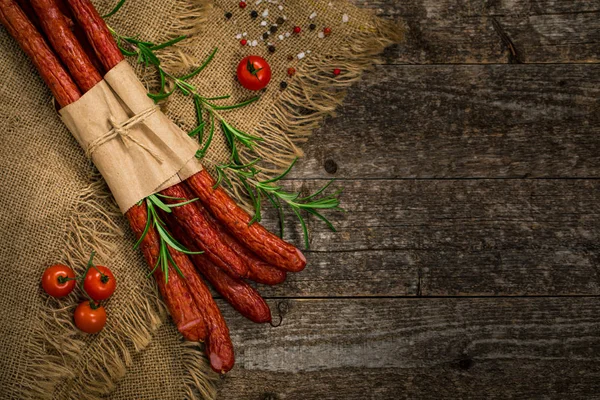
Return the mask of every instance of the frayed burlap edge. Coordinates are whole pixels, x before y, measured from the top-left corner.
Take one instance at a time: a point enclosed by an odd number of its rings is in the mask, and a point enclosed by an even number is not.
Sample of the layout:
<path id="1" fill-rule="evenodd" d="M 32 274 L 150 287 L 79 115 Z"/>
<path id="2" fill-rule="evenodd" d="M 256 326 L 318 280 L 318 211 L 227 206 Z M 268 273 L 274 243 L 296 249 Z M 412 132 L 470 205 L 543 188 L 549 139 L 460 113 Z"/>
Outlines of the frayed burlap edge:
<path id="1" fill-rule="evenodd" d="M 26 399 L 51 399 L 59 392 L 69 393 L 68 398 L 98 400 L 114 390 L 117 381 L 123 377 L 132 362 L 131 348 L 138 352 L 149 345 L 153 335 L 163 322 L 167 313 L 163 303 L 158 296 L 154 280 L 146 279 L 140 292 L 128 294 L 129 305 L 120 317 L 119 325 L 101 333 L 94 341 L 93 349 L 85 344 L 84 338 L 73 324 L 72 313 L 78 302 L 76 293 L 62 300 L 48 298 L 38 312 L 39 317 L 26 348 L 28 367 L 21 380 L 19 398 Z M 78 199 L 71 209 L 63 231 L 65 239 L 61 256 L 63 262 L 73 267 L 79 273 L 83 272 L 91 251 L 96 250 L 98 261 L 107 260 L 114 249 L 113 238 L 123 234 L 119 226 L 111 222 L 122 216 L 112 199 L 110 192 L 101 176 L 96 173 L 91 178 L 91 183 L 79 194 Z M 216 395 L 214 384 L 215 377 L 198 343 L 185 343 L 183 352 L 185 365 L 189 375 L 185 381 L 185 392 L 190 399 L 197 399 L 199 392 L 205 399 L 213 399 Z M 196 35 L 201 28 L 211 4 L 209 0 L 180 0 L 172 12 L 179 17 L 166 29 L 176 35 Z M 190 64 L 185 54 L 185 45 L 181 44 L 161 56 L 167 63 L 184 67 Z"/>
<path id="2" fill-rule="evenodd" d="M 150 342 L 153 334 L 165 318 L 166 313 L 163 304 L 157 296 L 149 297 L 145 294 L 156 292 L 153 280 L 145 280 L 143 290 L 137 293 L 120 319 L 120 325 L 102 333 L 95 339 L 94 350 L 89 351 L 82 335 L 72 323 L 72 313 L 78 302 L 78 295 L 74 293 L 64 300 L 56 300 L 48 297 L 39 311 L 39 318 L 27 348 L 28 369 L 22 380 L 20 398 L 27 399 L 52 399 L 60 385 L 68 385 L 71 398 L 84 399 L 98 399 L 114 387 L 114 382 L 123 376 L 132 359 L 127 342 L 136 350 L 144 349 Z M 122 217 L 118 209 L 111 199 L 111 195 L 101 176 L 96 172 L 91 178 L 91 182 L 79 195 L 69 214 L 64 230 L 65 241 L 62 248 L 61 261 L 73 267 L 78 274 L 83 272 L 92 250 L 97 251 L 97 260 L 107 260 L 114 249 L 113 239 L 123 234 L 119 226 L 112 221 Z M 76 380 L 77 384 L 66 383 Z"/>

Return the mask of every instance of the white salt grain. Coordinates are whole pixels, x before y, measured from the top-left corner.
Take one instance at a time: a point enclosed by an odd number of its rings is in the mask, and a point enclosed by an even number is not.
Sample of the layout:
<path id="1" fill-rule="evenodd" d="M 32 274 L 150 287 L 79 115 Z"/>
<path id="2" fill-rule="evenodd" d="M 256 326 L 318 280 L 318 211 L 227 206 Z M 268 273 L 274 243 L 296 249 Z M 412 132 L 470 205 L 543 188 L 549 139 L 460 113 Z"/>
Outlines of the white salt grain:
<path id="1" fill-rule="evenodd" d="M 316 11 L 315 13 L 314 11 L 309 17 L 309 19 L 314 19 L 317 15 Z"/>
<path id="2" fill-rule="evenodd" d="M 257 0 L 255 3 L 255 5 L 259 5 L 262 1 L 263 0 Z"/>
<path id="3" fill-rule="evenodd" d="M 342 18 L 342 22 L 347 23 L 349 20 L 349 16 L 347 14 L 343 14 Z"/>
<path id="4" fill-rule="evenodd" d="M 245 32 L 241 35 L 245 37 L 246 35 L 247 37 L 247 32 Z"/>
<path id="5" fill-rule="evenodd" d="M 282 35 L 280 35 L 278 36 L 279 40 L 284 40 L 284 36 Z"/>
<path id="6" fill-rule="evenodd" d="M 258 43 L 257 40 L 253 40 L 252 42 L 252 46 L 257 46 Z"/>
<path id="7" fill-rule="evenodd" d="M 267 25 L 267 21 L 263 21 L 259 24 L 262 26 L 266 26 Z"/>
<path id="8" fill-rule="evenodd" d="M 305 57 L 305 53 L 303 52 L 302 52 L 298 54 L 297 57 L 299 60 L 304 58 Z"/>
<path id="9" fill-rule="evenodd" d="M 291 35 L 291 33 L 290 32 L 286 32 L 285 35 L 285 37 L 290 37 Z"/>
<path id="10" fill-rule="evenodd" d="M 234 37 L 236 37 L 236 39 L 241 39 L 242 38 L 242 34 L 238 34 Z"/>
<path id="11" fill-rule="evenodd" d="M 279 5 L 278 8 L 279 10 L 283 10 L 283 6 L 281 5 Z"/>
<path id="12" fill-rule="evenodd" d="M 269 10 L 267 9 L 265 9 L 262 14 L 263 17 L 267 17 L 269 14 Z"/>
<path id="13" fill-rule="evenodd" d="M 318 35 L 319 38 L 324 38 L 324 36 L 325 36 L 323 32 L 319 32 Z"/>

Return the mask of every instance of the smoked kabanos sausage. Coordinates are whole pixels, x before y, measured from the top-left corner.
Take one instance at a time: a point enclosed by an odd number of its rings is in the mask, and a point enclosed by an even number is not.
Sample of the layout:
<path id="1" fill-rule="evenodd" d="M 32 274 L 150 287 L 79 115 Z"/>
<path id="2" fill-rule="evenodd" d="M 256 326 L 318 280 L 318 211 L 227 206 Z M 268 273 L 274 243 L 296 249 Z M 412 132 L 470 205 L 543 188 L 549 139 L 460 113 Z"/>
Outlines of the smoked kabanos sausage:
<path id="1" fill-rule="evenodd" d="M 192 300 L 195 304 L 203 318 L 207 333 L 206 346 L 206 352 L 209 358 L 211 366 L 217 373 L 225 373 L 233 368 L 235 361 L 234 351 L 230 336 L 229 330 L 221 313 L 208 288 L 195 269 L 188 255 L 184 254 L 173 249 L 169 248 L 171 256 L 183 275 L 192 297 Z M 169 276 L 169 283 L 172 278 L 171 273 Z"/>
<path id="2" fill-rule="evenodd" d="M 271 265 L 260 259 L 231 235 L 222 224 L 213 217 L 200 202 L 194 202 L 196 206 L 207 220 L 216 230 L 224 242 L 244 260 L 248 267 L 246 278 L 262 284 L 273 285 L 279 284 L 285 281 L 287 275 L 286 272 Z"/>
<path id="3" fill-rule="evenodd" d="M 172 269 L 170 270 L 168 283 L 166 283 L 161 269 L 157 268 L 154 274 L 159 290 L 164 301 L 176 326 L 181 333 L 187 340 L 196 341 L 203 341 L 208 337 L 208 333 L 204 318 L 199 309 L 193 301 L 192 295 L 185 281 Z M 151 227 L 140 244 L 140 248 L 149 266 L 155 266 L 159 256 L 160 246 L 159 237 L 155 229 Z M 146 207 L 136 205 L 126 215 L 135 237 L 139 239 L 144 231 L 148 217 Z"/>
<path id="4" fill-rule="evenodd" d="M 206 256 L 224 268 L 226 272 L 235 277 L 245 277 L 248 271 L 248 267 L 238 254 L 225 244 L 221 237 L 210 223 L 206 219 L 193 203 L 171 208 L 173 216 L 176 220 L 194 246 L 206 252 Z M 176 185 L 160 192 L 166 196 L 182 199 L 182 200 L 165 199 L 166 202 L 175 204 L 183 200 L 192 198 L 183 185 Z"/>
<path id="5" fill-rule="evenodd" d="M 8 32 L 17 42 L 33 63 L 44 81 L 50 89 L 58 104 L 63 107 L 74 102 L 80 98 L 81 94 L 76 85 L 36 28 L 29 20 L 14 0 L 0 0 L 0 22 L 4 25 Z"/>
<path id="6" fill-rule="evenodd" d="M 111 34 L 106 24 L 93 5 L 89 0 L 66 0 L 74 17 L 83 29 L 90 45 L 92 46 L 103 66 L 104 70 L 108 71 L 124 59 L 124 58 Z"/>
<path id="7" fill-rule="evenodd" d="M 255 223 L 249 225 L 251 217 L 229 197 L 225 191 L 219 187 L 214 190 L 215 180 L 204 170 L 187 179 L 187 184 L 202 203 L 211 213 L 219 221 L 238 239 L 263 260 L 279 268 L 292 272 L 298 272 L 304 269 L 306 265 L 306 259 L 298 249 L 266 230 L 262 225 Z"/>
<path id="8" fill-rule="evenodd" d="M 60 10 L 54 0 L 31 0 L 30 3 L 37 16 L 41 26 L 52 46 L 68 69 L 71 75 L 77 84 L 84 93 L 88 91 L 102 79 L 86 53 L 72 31 L 66 18 Z"/>
<path id="9" fill-rule="evenodd" d="M 272 320 L 269 306 L 256 290 L 242 280 L 233 278 L 211 262 L 204 254 L 190 255 L 194 265 L 197 269 L 211 284 L 219 294 L 241 314 L 252 321 L 258 323 L 266 323 Z M 187 236 L 179 226 L 174 223 L 172 216 L 166 216 L 169 228 L 177 240 L 178 240 L 190 249 L 195 249 Z"/>

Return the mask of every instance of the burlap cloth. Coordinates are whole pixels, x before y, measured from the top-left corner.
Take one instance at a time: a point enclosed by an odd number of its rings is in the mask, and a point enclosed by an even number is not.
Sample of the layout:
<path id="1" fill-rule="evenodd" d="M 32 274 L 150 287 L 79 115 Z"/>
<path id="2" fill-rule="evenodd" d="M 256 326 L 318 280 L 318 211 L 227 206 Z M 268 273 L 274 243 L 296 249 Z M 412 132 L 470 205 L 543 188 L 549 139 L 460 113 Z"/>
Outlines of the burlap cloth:
<path id="1" fill-rule="evenodd" d="M 157 295 L 153 280 L 146 278 L 147 268 L 139 252 L 132 249 L 134 240 L 100 177 L 58 118 L 47 89 L 15 42 L 0 28 L 0 130 L 2 134 L 0 158 L 0 399 L 52 398 L 57 399 L 91 399 L 108 396 L 113 399 L 172 399 L 214 397 L 214 374 L 210 372 L 199 345 L 183 343 Z M 243 55 L 256 54 L 266 57 L 273 68 L 273 81 L 257 103 L 225 114 L 229 123 L 266 140 L 258 150 L 267 171 L 280 169 L 301 153 L 297 147 L 343 99 L 344 91 L 386 46 L 400 39 L 400 30 L 343 1 L 280 0 L 277 4 L 249 1 L 246 10 L 238 8 L 237 1 L 131 0 L 108 23 L 119 32 L 157 41 L 185 33 L 194 35 L 182 45 L 162 54 L 172 72 L 198 64 L 215 47 L 220 48 L 210 67 L 192 81 L 205 96 L 232 94 L 232 102 L 252 96 L 234 81 L 235 67 Z M 111 266 L 118 280 L 118 291 L 107 304 L 109 319 L 106 329 L 98 335 L 81 335 L 74 327 L 70 318 L 79 298 L 74 294 L 60 302 L 43 295 L 39 283 L 44 267 L 62 261 L 81 271 L 92 249 L 98 251 L 98 262 Z M 196 125 L 192 100 L 178 94 L 166 105 L 167 114 L 184 129 L 191 129 Z M 227 161 L 228 152 L 222 134 L 218 134 L 206 158 L 206 167 Z M 288 18 L 268 40 L 277 50 L 271 54 L 260 37 L 280 15 Z M 257 47 L 241 47 L 236 35 L 245 33 L 248 41 L 257 40 Z M 156 76 L 153 71 L 138 70 L 151 87 Z M 96 1 L 99 10 L 108 11 L 117 1 Z M 241 318 L 228 322 L 233 333 L 240 324 L 251 323 Z M 324 26 L 332 27 L 332 35 L 323 39 L 317 36 Z M 296 25 L 303 26 L 302 35 L 284 36 Z M 286 76 L 287 67 L 295 67 L 298 72 L 292 79 Z M 260 14 L 255 21 L 249 17 L 252 8 Z M 343 70 L 339 77 L 332 76 L 334 67 Z M 287 90 L 279 89 L 283 79 L 289 83 Z M 312 32 L 308 27 L 312 21 L 318 27 Z M 231 19 L 224 18 L 227 11 L 233 12 Z M 262 20 L 268 21 L 267 27 L 259 25 Z M 261 16 L 268 7 L 269 17 Z"/>

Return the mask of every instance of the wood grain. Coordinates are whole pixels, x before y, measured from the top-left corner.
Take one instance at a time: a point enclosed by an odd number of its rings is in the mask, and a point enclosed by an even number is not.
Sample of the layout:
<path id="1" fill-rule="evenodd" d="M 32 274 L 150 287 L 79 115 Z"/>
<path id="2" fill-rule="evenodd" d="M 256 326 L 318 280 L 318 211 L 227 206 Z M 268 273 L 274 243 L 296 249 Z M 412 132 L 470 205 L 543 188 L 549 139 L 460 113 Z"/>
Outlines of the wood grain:
<path id="1" fill-rule="evenodd" d="M 405 21 L 408 28 L 407 40 L 405 44 L 390 48 L 386 53 L 387 64 L 405 63 L 424 64 L 486 64 L 519 62 L 528 63 L 597 63 L 600 59 L 600 2 L 596 0 L 557 1 L 551 0 L 502 0 L 481 2 L 465 0 L 352 0 L 358 5 L 372 9 L 380 16 Z M 517 57 L 513 57 L 504 37 L 509 39 L 516 49 Z"/>
<path id="2" fill-rule="evenodd" d="M 600 295 L 600 201 L 600 180 L 476 180 L 345 180 L 337 183 L 344 187 L 342 202 L 348 213 L 329 213 L 338 231 L 334 233 L 318 220 L 308 217 L 311 251 L 307 253 L 308 267 L 303 273 L 290 276 L 282 286 L 259 288 L 264 295 L 288 297 L 381 296 L 568 295 Z M 288 181 L 288 189 L 309 192 L 321 185 L 321 181 Z M 297 244 L 302 244 L 298 225 L 290 215 L 286 225 L 290 228 L 286 238 Z M 268 213 L 266 226 L 276 231 L 275 216 Z"/>
<path id="3" fill-rule="evenodd" d="M 595 299 L 530 299 L 457 299 L 401 300 L 397 299 L 289 300 L 285 302 L 286 310 L 281 327 L 275 328 L 248 324 L 225 307 L 224 313 L 232 328 L 233 340 L 237 350 L 238 366 L 220 382 L 220 394 L 222 399 L 236 399 L 244 392 L 244 399 L 379 399 L 505 399 L 510 398 L 587 399 L 599 389 L 600 367 L 600 303 Z"/>
<path id="4" fill-rule="evenodd" d="M 600 65 L 497 66 L 379 66 L 363 81 L 351 90 L 337 118 L 328 121 L 305 146 L 306 157 L 290 176 L 306 178 L 434 178 L 479 177 L 488 178 L 515 177 L 600 177 Z"/>

